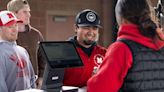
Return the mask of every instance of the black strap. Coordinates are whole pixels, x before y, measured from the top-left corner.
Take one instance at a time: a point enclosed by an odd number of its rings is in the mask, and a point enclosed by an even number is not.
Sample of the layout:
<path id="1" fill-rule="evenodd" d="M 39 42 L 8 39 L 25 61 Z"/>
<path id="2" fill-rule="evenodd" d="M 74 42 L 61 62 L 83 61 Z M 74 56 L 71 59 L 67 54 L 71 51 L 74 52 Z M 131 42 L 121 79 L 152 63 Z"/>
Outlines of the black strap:
<path id="1" fill-rule="evenodd" d="M 120 39 L 116 41 L 122 42 L 126 44 L 130 50 L 132 54 L 132 59 L 134 56 L 133 57 L 134 53 L 134 52 L 131 46 L 130 47 L 130 43 L 128 43 L 132 40 L 124 39 Z"/>

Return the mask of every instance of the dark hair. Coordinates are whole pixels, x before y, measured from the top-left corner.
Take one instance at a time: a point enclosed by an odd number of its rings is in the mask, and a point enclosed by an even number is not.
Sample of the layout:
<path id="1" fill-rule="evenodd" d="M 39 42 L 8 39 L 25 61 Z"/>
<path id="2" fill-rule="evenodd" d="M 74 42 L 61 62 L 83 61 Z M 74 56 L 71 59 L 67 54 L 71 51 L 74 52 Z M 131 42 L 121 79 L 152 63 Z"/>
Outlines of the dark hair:
<path id="1" fill-rule="evenodd" d="M 155 31 L 157 27 L 155 23 L 152 21 L 151 17 L 150 13 L 151 14 L 150 8 L 148 4 L 147 0 L 118 0 L 118 7 L 117 7 L 119 11 L 115 11 L 118 13 L 119 13 L 120 17 L 124 18 L 130 22 L 135 24 L 139 26 L 140 33 L 145 36 L 152 38 L 154 38 L 156 34 L 156 31 Z"/>

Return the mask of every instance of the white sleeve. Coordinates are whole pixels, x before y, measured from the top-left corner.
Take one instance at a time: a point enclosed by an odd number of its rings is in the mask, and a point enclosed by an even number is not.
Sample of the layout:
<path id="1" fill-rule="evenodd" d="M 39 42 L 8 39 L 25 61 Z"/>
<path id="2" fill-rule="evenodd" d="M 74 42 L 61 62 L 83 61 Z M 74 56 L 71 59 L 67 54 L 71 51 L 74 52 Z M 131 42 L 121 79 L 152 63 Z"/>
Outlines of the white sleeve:
<path id="1" fill-rule="evenodd" d="M 5 65 L 6 67 L 5 63 L 5 59 L 6 61 L 5 57 L 2 57 L 4 56 L 0 54 L 0 92 L 8 92 L 8 90 L 7 85 L 5 80 L 6 78 L 6 68 Z"/>
<path id="2" fill-rule="evenodd" d="M 18 46 L 19 50 L 22 50 L 19 52 L 24 52 L 24 55 L 26 62 L 27 60 L 28 66 L 30 77 L 30 82 L 31 88 L 36 88 L 36 83 L 35 85 L 36 79 L 35 75 L 32 64 L 30 60 L 29 54 L 26 49 L 20 46 Z M 1 91 L 0 90 L 0 92 L 1 92 Z"/>

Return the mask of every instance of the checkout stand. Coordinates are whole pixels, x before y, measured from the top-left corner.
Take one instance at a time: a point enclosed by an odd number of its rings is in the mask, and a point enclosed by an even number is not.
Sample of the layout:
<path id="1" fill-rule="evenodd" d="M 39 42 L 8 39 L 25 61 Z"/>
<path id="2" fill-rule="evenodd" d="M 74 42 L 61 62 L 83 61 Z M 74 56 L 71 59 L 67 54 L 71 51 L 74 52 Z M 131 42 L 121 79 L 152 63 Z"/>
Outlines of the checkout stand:
<path id="1" fill-rule="evenodd" d="M 64 86 L 61 88 L 68 91 L 59 91 L 62 92 L 87 92 L 86 89 L 86 87 L 81 88 L 68 86 Z M 26 90 L 16 91 L 17 92 L 49 92 L 47 91 L 46 91 L 38 89 L 30 89 Z M 72 89 L 79 89 L 76 91 L 72 91 Z"/>
<path id="2" fill-rule="evenodd" d="M 40 49 L 41 47 L 42 54 L 45 58 L 46 62 L 46 66 L 44 71 L 42 87 L 41 88 L 38 92 L 72 92 L 87 92 L 85 91 L 81 91 L 84 89 L 78 89 L 80 88 L 76 87 L 63 86 L 64 70 L 65 68 L 74 67 L 78 67 L 83 66 L 83 64 L 79 54 L 78 53 L 77 49 L 76 51 L 76 47 L 73 42 L 67 41 L 44 41 L 39 43 Z M 36 89 L 35 92 L 37 92 Z M 31 92 L 33 91 L 28 91 Z M 24 92 L 23 90 L 22 92 Z"/>

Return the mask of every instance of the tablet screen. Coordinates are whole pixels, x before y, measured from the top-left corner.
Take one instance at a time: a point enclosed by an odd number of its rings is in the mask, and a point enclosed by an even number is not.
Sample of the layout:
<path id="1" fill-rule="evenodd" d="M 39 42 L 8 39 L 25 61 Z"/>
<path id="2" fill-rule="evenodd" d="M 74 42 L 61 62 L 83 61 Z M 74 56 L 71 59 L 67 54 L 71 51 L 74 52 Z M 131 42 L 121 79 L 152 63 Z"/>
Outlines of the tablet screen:
<path id="1" fill-rule="evenodd" d="M 54 41 L 50 42 L 40 42 L 40 46 L 42 50 L 43 54 L 45 57 L 49 65 L 53 68 L 61 68 L 74 67 L 83 66 L 83 64 L 79 55 L 74 44 L 72 42 L 68 41 Z"/>

